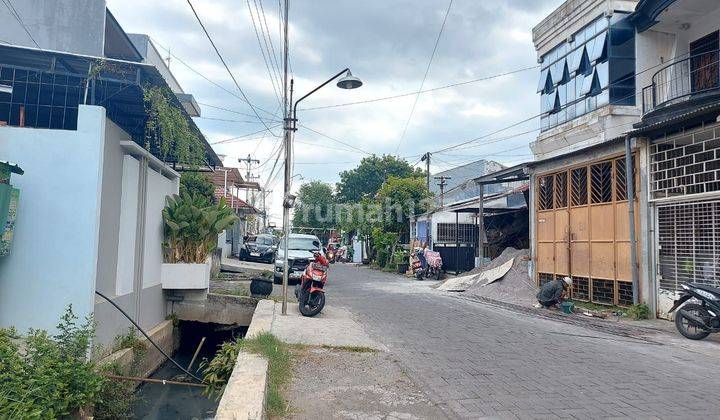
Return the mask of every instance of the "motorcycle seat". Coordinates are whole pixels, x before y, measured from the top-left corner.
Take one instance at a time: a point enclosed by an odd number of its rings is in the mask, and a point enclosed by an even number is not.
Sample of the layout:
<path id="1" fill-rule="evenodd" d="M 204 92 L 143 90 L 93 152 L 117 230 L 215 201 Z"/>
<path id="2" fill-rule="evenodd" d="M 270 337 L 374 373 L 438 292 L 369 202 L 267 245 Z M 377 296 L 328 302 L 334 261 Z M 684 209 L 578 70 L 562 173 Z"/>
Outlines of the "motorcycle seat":
<path id="1" fill-rule="evenodd" d="M 697 288 L 708 292 L 716 295 L 720 296 L 720 288 L 715 287 L 701 284 L 693 284 L 691 285 Z"/>

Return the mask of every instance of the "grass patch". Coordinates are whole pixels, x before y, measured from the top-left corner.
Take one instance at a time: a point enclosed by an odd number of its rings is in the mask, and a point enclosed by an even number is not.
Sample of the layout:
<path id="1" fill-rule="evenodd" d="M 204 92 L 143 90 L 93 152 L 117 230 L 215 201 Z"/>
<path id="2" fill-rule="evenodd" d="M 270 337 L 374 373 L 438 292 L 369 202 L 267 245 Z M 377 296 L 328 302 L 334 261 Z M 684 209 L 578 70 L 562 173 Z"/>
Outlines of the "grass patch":
<path id="1" fill-rule="evenodd" d="M 617 306 L 613 305 L 605 305 L 597 304 L 590 302 L 586 302 L 582 301 L 572 300 L 576 308 L 580 308 L 588 310 L 593 311 L 608 313 L 616 312 L 621 313 L 627 313 L 627 308 Z"/>
<path id="2" fill-rule="evenodd" d="M 288 405 L 282 392 L 291 378 L 291 357 L 289 345 L 281 341 L 270 333 L 265 332 L 251 339 L 240 339 L 234 342 L 227 342 L 222 345 L 214 359 L 210 362 L 204 361 L 202 367 L 208 387 L 206 393 L 210 396 L 215 395 L 218 399 L 222 394 L 232 372 L 235 362 L 240 351 L 244 351 L 260 355 L 268 360 L 268 392 L 266 404 L 266 410 L 269 417 L 280 417 L 288 413 Z"/>
<path id="3" fill-rule="evenodd" d="M 344 346 L 326 345 L 322 345 L 321 348 L 331 350 L 335 350 L 351 352 L 356 353 L 375 353 L 379 351 L 376 349 L 364 346 Z"/>
<path id="4" fill-rule="evenodd" d="M 238 296 L 242 296 L 246 297 L 249 296 L 249 290 L 244 288 L 239 288 L 241 289 L 225 290 L 214 292 L 216 294 L 227 295 Z"/>

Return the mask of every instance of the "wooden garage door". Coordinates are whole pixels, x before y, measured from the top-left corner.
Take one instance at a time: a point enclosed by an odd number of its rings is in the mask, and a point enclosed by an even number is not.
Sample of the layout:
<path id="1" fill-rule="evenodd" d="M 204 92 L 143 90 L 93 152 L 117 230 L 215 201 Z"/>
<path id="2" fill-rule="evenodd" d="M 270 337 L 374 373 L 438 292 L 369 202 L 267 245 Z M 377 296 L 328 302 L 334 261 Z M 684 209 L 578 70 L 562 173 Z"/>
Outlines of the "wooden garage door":
<path id="1" fill-rule="evenodd" d="M 540 175 L 537 181 L 536 221 L 537 281 L 540 285 L 557 277 L 570 276 L 574 279 L 573 298 L 597 303 L 627 305 L 632 304 L 631 262 L 629 256 L 629 226 L 627 214 L 627 188 L 624 156 L 561 170 L 553 173 Z"/>

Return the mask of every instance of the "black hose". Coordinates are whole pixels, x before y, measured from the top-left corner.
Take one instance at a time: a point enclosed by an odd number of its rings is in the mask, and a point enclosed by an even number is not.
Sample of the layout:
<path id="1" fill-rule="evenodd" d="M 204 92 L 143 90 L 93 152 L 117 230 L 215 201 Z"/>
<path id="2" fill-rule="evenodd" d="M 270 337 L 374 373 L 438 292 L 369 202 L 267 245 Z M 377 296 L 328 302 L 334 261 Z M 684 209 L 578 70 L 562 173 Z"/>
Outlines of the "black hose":
<path id="1" fill-rule="evenodd" d="M 173 359 L 155 343 L 143 329 L 121 308 L 118 305 L 101 293 L 97 291 L 94 292 L 103 298 L 116 308 L 146 337 L 149 342 L 169 360 L 176 366 L 185 373 L 194 379 L 203 384 L 203 380 L 194 375 L 186 369 Z"/>

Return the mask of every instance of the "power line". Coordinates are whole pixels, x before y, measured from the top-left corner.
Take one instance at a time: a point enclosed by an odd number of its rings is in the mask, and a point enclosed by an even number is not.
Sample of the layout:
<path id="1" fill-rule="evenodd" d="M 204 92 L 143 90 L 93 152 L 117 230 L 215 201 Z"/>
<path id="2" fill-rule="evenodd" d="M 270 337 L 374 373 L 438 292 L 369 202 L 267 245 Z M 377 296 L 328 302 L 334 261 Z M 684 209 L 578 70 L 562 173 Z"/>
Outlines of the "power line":
<path id="1" fill-rule="evenodd" d="M 420 85 L 419 91 L 422 91 L 439 43 L 453 2 L 453 0 L 450 0 L 445 14 L 442 23 L 440 30 L 437 37 L 428 62 L 425 71 L 423 78 Z M 402 143 L 415 110 L 420 94 L 418 93 L 415 98 L 401 136 L 396 147 L 395 153 L 396 155 Z"/>
<path id="2" fill-rule="evenodd" d="M 281 101 L 278 89 L 276 85 L 276 81 L 274 71 L 270 69 L 271 65 L 268 64 L 268 61 L 260 38 L 255 21 L 255 19 L 249 0 L 246 0 L 246 2 L 251 19 L 253 28 L 262 57 L 272 85 L 273 91 L 279 104 Z M 261 26 L 261 30 L 263 34 L 263 40 L 265 40 L 265 35 L 264 31 Z M 256 10 L 258 5 L 255 2 Z M 258 16 L 258 20 L 260 20 L 260 16 Z M 269 48 L 268 50 L 268 56 L 269 54 Z"/>
<path id="3" fill-rule="evenodd" d="M 368 155 L 372 155 L 372 153 L 366 151 L 353 145 L 323 133 L 316 130 L 303 124 L 298 124 L 298 125 L 308 130 L 328 139 L 349 147 L 364 154 Z"/>
<path id="4" fill-rule="evenodd" d="M 3 2 L 15 19 L 22 27 L 25 32 L 35 45 L 42 51 L 45 51 L 40 46 L 32 35 L 15 8 L 11 0 L 2 0 Z"/>
<path id="5" fill-rule="evenodd" d="M 243 140 L 241 141 L 253 140 L 251 139 L 246 139 L 246 137 L 250 137 L 250 136 L 264 132 L 268 130 L 270 130 L 270 128 L 266 129 L 263 129 L 250 133 L 239 136 L 234 137 L 218 141 L 209 143 L 211 145 L 221 144 L 226 143 L 233 141 L 238 141 Z M 272 128 L 276 128 L 282 124 L 277 124 L 272 126 Z"/>
<path id="6" fill-rule="evenodd" d="M 243 90 L 241 88 L 235 77 L 216 46 L 212 38 L 205 27 L 203 23 L 192 4 L 190 0 L 186 0 L 192 11 L 195 17 L 212 46 L 223 65 L 233 81 L 238 90 L 241 94 L 245 101 L 250 107 L 255 115 L 262 123 L 268 131 L 272 132 L 270 128 L 260 116 L 254 106 L 247 97 Z"/>
<path id="7" fill-rule="evenodd" d="M 281 80 L 279 76 L 281 72 L 278 58 L 274 46 L 269 26 L 267 22 L 267 17 L 265 13 L 263 5 L 262 0 L 258 0 L 258 1 L 265 26 L 270 47 L 272 53 L 271 56 L 274 60 L 276 70 L 278 75 L 278 79 Z"/>
<path id="8" fill-rule="evenodd" d="M 490 136 L 538 118 L 548 113 L 546 112 L 542 112 L 495 131 L 489 134 L 464 141 L 454 145 L 443 148 L 431 153 L 440 153 L 449 150 L 455 149 L 468 144 L 481 140 Z M 665 62 L 663 63 L 659 63 L 644 69 L 639 72 L 635 72 L 620 79 L 610 84 L 601 90 L 601 92 L 608 90 L 610 87 L 625 81 L 630 78 L 632 78 L 661 66 L 667 65 L 669 63 Z M 642 92 L 633 92 L 633 93 L 617 99 L 608 103 L 608 105 L 613 105 L 631 97 L 638 96 L 642 97 Z M 585 98 L 577 99 L 566 106 L 577 103 Z M 681 78 L 680 77 L 666 81 L 666 84 Z"/>
<path id="9" fill-rule="evenodd" d="M 300 108 L 300 110 L 305 111 L 319 110 L 326 109 L 349 106 L 364 104 L 401 98 L 415 95 L 422 94 L 455 87 L 489 80 L 526 71 L 536 69 L 540 67 L 539 64 L 527 67 L 521 68 L 501 73 L 465 81 L 440 86 L 433 88 L 394 95 L 359 101 L 337 104 L 305 108 Z"/>

